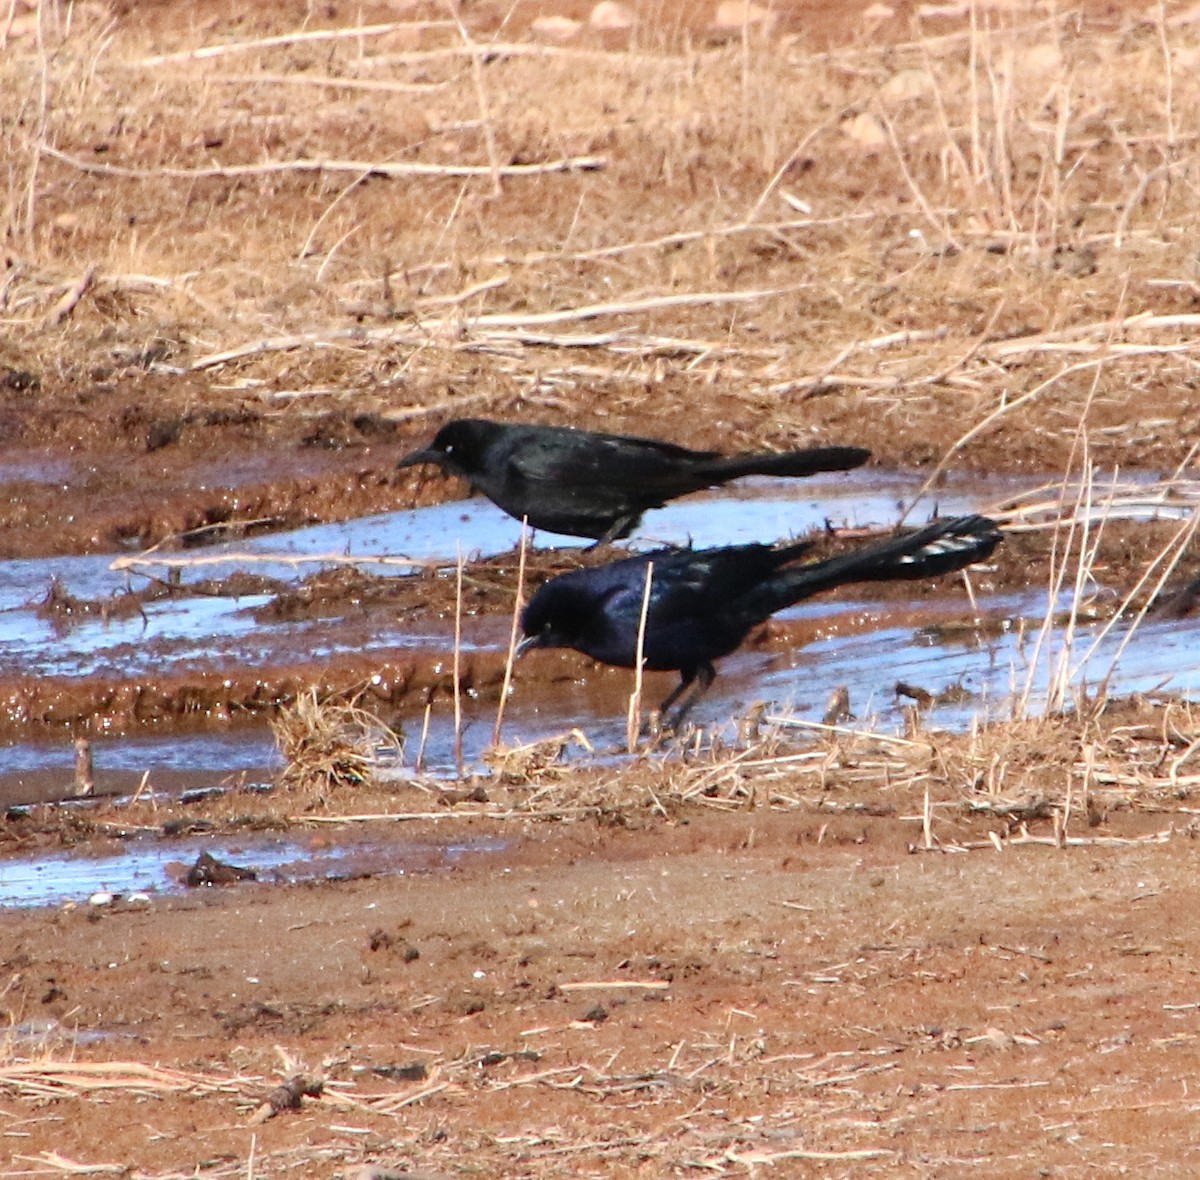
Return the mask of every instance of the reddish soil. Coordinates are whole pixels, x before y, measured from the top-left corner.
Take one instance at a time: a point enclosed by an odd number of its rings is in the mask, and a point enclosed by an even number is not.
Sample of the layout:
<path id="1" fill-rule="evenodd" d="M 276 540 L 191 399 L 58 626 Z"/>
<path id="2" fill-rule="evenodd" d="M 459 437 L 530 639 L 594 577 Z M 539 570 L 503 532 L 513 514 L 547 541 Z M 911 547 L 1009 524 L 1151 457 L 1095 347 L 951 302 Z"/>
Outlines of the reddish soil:
<path id="1" fill-rule="evenodd" d="M 1107 847 L 910 854 L 920 819 L 745 813 L 608 829 L 600 825 L 494 829 L 511 848 L 400 877 L 286 888 L 250 884 L 146 904 L 3 916 L 8 1006 L 18 1024 L 52 1029 L 45 1050 L 28 1031 L 10 1041 L 13 1087 L 3 1106 L 15 1171 L 47 1166 L 43 1153 L 160 1176 L 199 1166 L 218 1175 L 268 1174 L 346 1175 L 364 1160 L 412 1175 L 660 1175 L 699 1168 L 739 1174 L 757 1159 L 824 1174 L 962 1174 L 1187 1173 L 1195 1166 L 1189 1081 L 1198 1069 L 1194 978 L 1200 966 L 1192 841 Z M 166 1065 L 186 1075 L 156 1084 L 117 1066 L 111 1091 L 90 1091 L 91 1077 L 39 1078 L 44 1060 Z M 321 1094 L 259 1122 L 274 1086 L 296 1075 L 323 1081 Z M 1163 817 L 1105 829 L 1110 837 L 1166 828 Z M 100 1033 L 103 1041 L 73 1047 L 68 1028 Z M 488 830 L 456 823 L 456 837 Z"/>
<path id="2" fill-rule="evenodd" d="M 728 449 L 826 440 L 871 446 L 876 464 L 931 471 L 955 441 L 989 421 L 953 458 L 967 472 L 1059 472 L 1080 456 L 1152 475 L 1175 468 L 1200 438 L 1190 338 L 1147 339 L 1118 317 L 1195 313 L 1195 226 L 1174 221 L 1194 190 L 1180 125 L 1196 56 L 1178 59 L 1174 113 L 1117 110 L 1055 75 L 1005 114 L 1020 150 L 915 125 L 857 121 L 884 85 L 930 52 L 965 68 L 993 26 L 1048 46 L 1044 11 L 989 5 L 973 34 L 966 9 L 792 1 L 778 5 L 770 42 L 810 57 L 759 57 L 761 34 L 712 28 L 713 4 L 660 2 L 634 31 L 584 31 L 550 89 L 506 92 L 484 69 L 461 110 L 441 108 L 445 63 L 404 55 L 462 44 L 457 30 L 396 33 L 389 69 L 353 73 L 353 54 L 296 38 L 254 63 L 217 57 L 224 80 L 144 66 L 146 56 L 357 22 L 446 20 L 442 6 L 162 3 L 45 9 L 45 29 L 17 3 L 0 85 L 26 98 L 0 125 L 11 153 L 0 314 L 15 329 L 0 346 L 0 559 L 195 547 L 229 537 L 431 503 L 462 488 L 393 469 L 396 458 L 460 412 L 623 429 Z M 285 887 L 254 883 L 0 915 L 0 983 L 10 1024 L 0 1062 L 0 1168 L 6 1175 L 663 1177 L 668 1175 L 1177 1176 L 1200 1173 L 1194 1134 L 1200 929 L 1193 842 L 1200 726 L 1185 707 L 1142 703 L 1039 728 L 866 747 L 835 733 L 816 752 L 771 734 L 747 749 L 574 771 L 532 754 L 498 781 L 229 795 L 191 808 L 168 801 L 9 811 L 0 822 L 3 855 L 105 852 L 194 830 L 302 832 L 315 852 L 354 838 L 328 820 L 361 813 L 424 816 L 364 828 L 411 872 Z M 260 720 L 313 684 L 350 695 L 374 675 L 380 709 L 447 689 L 432 652 L 384 666 L 352 656 L 314 672 L 302 651 L 290 662 L 143 683 L 15 677 L 0 685 L 5 737 L 67 737 L 92 725 L 131 730 Z M 487 161 L 490 135 L 504 164 L 603 152 L 606 187 L 546 189 L 447 176 L 421 182 L 226 171 L 274 159 Z M 530 314 L 662 293 L 787 287 L 785 303 L 651 312 L 602 344 L 536 334 L 609 332 L 611 319 L 519 324 L 523 339 L 428 327 L 435 308 Z M 1189 37 L 1191 24 L 1096 0 L 1053 28 L 1062 57 L 1125 53 L 1104 79 L 1162 78 L 1159 36 Z M 431 574 L 377 594 L 369 580 L 319 579 L 276 600 L 276 612 L 446 612 L 449 583 Z M 585 251 L 738 220 L 778 183 L 771 219 L 817 204 L 829 223 L 596 260 Z M 1170 529 L 1123 526 L 1109 530 L 1095 566 L 1111 589 L 1133 587 Z M 811 128 L 753 89 L 826 71 L 812 117 L 847 136 L 788 158 Z M 546 4 L 462 6 L 472 38 L 535 45 Z M 985 592 L 1044 583 L 1050 539 L 1014 533 Z M 939 100 L 977 134 L 1010 96 L 1000 67 Z M 494 562 L 471 607 L 502 631 L 513 593 L 512 556 Z M 556 697 L 582 674 L 574 655 L 531 661 L 522 691 Z M 945 214 L 936 186 L 973 148 L 968 208 Z M 603 53 L 627 63 L 643 51 L 665 75 L 599 80 Z M 470 687 L 493 693 L 502 665 L 488 652 L 465 668 Z M 305 69 L 329 75 L 303 97 L 260 89 Z M 61 76 L 37 37 L 61 37 L 81 66 Z M 441 855 L 457 837 L 499 837 L 501 852 Z M 625 696 L 626 674 L 588 672 L 589 693 Z M 812 636 L 775 623 L 753 642 L 785 648 Z M 989 417 L 1046 381 L 1054 394 Z M 46 613 L 132 609 L 48 601 Z M 79 163 L 153 171 L 151 179 L 85 170 Z M 922 172 L 892 162 L 888 127 Z M 586 20 L 592 4 L 563 0 L 553 12 Z M 1064 194 L 1040 169 L 1057 149 Z M 462 294 L 491 281 L 498 305 Z"/>

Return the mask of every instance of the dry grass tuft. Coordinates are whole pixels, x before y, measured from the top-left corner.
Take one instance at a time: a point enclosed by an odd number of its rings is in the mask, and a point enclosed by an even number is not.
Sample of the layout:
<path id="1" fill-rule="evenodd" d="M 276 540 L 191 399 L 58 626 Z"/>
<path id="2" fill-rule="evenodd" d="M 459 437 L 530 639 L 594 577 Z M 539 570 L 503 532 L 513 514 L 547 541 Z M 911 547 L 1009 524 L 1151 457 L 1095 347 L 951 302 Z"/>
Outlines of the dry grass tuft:
<path id="1" fill-rule="evenodd" d="M 572 744 L 589 753 L 593 752 L 593 747 L 581 730 L 575 729 L 569 732 L 513 746 L 497 745 L 485 752 L 483 760 L 500 782 L 507 786 L 521 786 L 561 778 L 568 768 L 563 761 L 563 756 Z"/>
<path id="2" fill-rule="evenodd" d="M 760 810 L 814 816 L 862 816 L 899 824 L 914 850 L 986 850 L 1031 843 L 1071 846 L 1166 838 L 1171 831 L 1190 831 L 1200 813 L 1200 723 L 1189 703 L 1081 698 L 1072 713 L 1031 717 L 954 734 L 922 725 L 905 735 L 766 716 L 743 743 L 643 752 L 639 757 L 605 766 L 588 759 L 568 764 L 562 757 L 571 743 L 590 753 L 590 742 L 577 731 L 514 747 L 498 747 L 487 757 L 490 773 L 469 778 L 453 792 L 406 792 L 403 811 L 395 811 L 394 794 L 357 792 L 340 806 L 332 799 L 323 815 L 296 818 L 326 824 L 396 820 L 597 821 L 625 826 L 646 823 L 656 816 L 682 817 L 697 811 L 740 812 Z M 1160 815 L 1174 818 L 1146 833 L 1137 817 Z"/>
<path id="3" fill-rule="evenodd" d="M 403 757 L 403 738 L 372 713 L 355 705 L 320 699 L 314 687 L 300 695 L 292 705 L 284 708 L 272 722 L 272 731 L 286 765 L 278 780 L 281 786 L 321 791 L 369 785 L 375 772 L 381 765 L 398 763 Z"/>

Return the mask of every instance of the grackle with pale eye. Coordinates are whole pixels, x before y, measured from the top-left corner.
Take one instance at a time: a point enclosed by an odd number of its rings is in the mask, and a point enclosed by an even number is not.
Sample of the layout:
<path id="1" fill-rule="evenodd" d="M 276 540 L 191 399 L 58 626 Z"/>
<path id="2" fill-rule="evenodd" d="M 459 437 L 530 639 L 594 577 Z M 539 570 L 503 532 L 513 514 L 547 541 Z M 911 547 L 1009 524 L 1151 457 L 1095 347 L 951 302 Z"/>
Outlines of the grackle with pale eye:
<path id="1" fill-rule="evenodd" d="M 726 457 L 716 452 L 692 450 L 659 440 L 558 427 L 498 423 L 480 419 L 458 419 L 441 428 L 430 445 L 399 460 L 398 468 L 431 463 L 447 474 L 459 476 L 512 517 L 526 520 L 533 528 L 606 542 L 627 537 L 647 510 L 660 507 L 675 498 L 750 475 L 797 477 L 847 470 L 864 464 L 871 452 L 857 447 L 818 447 L 787 452 L 739 454 Z"/>

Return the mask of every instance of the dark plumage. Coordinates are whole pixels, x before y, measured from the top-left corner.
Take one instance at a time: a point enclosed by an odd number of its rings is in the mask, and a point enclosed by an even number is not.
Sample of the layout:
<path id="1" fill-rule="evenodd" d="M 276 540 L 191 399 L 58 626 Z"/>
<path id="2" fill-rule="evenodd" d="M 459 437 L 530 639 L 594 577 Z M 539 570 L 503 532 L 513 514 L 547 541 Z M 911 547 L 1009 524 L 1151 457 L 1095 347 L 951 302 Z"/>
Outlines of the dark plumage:
<path id="1" fill-rule="evenodd" d="M 643 647 L 644 667 L 654 670 L 678 670 L 682 680 L 660 707 L 665 712 L 696 682 L 698 687 L 677 711 L 676 724 L 716 677 L 713 661 L 736 650 L 751 630 L 778 611 L 822 591 L 853 582 L 917 579 L 952 572 L 989 556 L 1002 537 L 995 522 L 979 515 L 948 519 L 823 561 L 793 564 L 810 546 L 806 542 L 780 547 L 750 544 L 700 550 L 664 549 L 632 557 L 597 568 L 572 571 L 548 581 L 536 591 L 523 614 L 521 651 L 534 647 L 572 648 L 606 664 L 634 668 L 648 564 L 654 563 Z"/>
<path id="2" fill-rule="evenodd" d="M 507 513 L 537 529 L 607 541 L 626 537 L 646 510 L 662 506 L 671 499 L 748 475 L 803 476 L 858 467 L 869 458 L 870 451 L 854 447 L 826 447 L 780 453 L 745 454 L 728 457 L 644 438 L 545 426 L 503 424 L 477 418 L 451 421 L 438 432 L 430 446 L 400 459 L 399 467 L 430 463 L 465 480 Z"/>

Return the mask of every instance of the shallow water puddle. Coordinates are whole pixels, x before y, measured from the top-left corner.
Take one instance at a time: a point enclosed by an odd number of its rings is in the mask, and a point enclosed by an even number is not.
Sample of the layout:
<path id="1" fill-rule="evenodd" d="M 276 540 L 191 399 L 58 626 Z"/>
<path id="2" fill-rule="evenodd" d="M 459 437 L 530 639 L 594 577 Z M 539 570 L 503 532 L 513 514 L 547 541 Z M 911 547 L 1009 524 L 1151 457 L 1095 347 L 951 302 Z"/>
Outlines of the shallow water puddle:
<path id="1" fill-rule="evenodd" d="M 215 794 L 270 785 L 282 767 L 281 758 L 267 726 L 245 726 L 223 732 L 175 733 L 166 736 L 100 735 L 91 738 L 95 797 L 116 800 L 132 796 L 142 785 L 153 792 L 198 802 Z M 459 743 L 455 741 L 452 701 L 439 701 L 425 729 L 421 715 L 405 721 L 403 729 L 404 758 L 393 766 L 388 751 L 381 751 L 380 778 L 398 783 L 418 777 L 442 781 L 457 779 L 461 773 L 489 773 L 488 757 L 494 748 L 495 706 L 475 707 L 468 698 Z M 594 700 L 580 702 L 570 693 L 552 708 L 521 709 L 519 691 L 510 701 L 501 736 L 501 748 L 513 748 L 580 727 L 598 753 L 620 747 L 625 739 L 624 694 L 612 698 L 610 712 Z M 70 740 L 17 741 L 0 748 L 0 808 L 70 800 L 74 794 L 75 749 Z M 568 742 L 563 757 L 582 758 L 588 754 L 580 744 Z"/>
<path id="2" fill-rule="evenodd" d="M 256 612 L 268 595 L 171 597 L 116 618 L 46 619 L 33 609 L 53 579 L 79 598 L 103 598 L 142 578 L 110 569 L 110 557 L 10 562 L 0 566 L 0 675 L 152 685 L 174 676 L 297 665 L 299 670 L 346 654 L 361 658 L 368 670 L 404 651 L 420 651 L 448 670 L 453 652 L 449 621 L 432 616 L 415 625 L 386 610 L 361 610 L 341 604 L 328 616 L 264 622 Z M 1034 712 L 1043 705 L 1051 680 L 1052 657 L 1044 651 L 1034 667 L 1034 634 L 1045 607 L 1044 595 L 981 599 L 980 614 L 992 624 L 957 641 L 937 640 L 936 624 L 962 619 L 963 606 L 930 600 L 916 604 L 812 600 L 776 617 L 834 637 L 800 643 L 793 652 L 743 650 L 720 662 L 718 681 L 692 717 L 697 723 L 732 732 L 732 718 L 760 700 L 809 720 L 821 717 L 833 690 L 845 685 L 855 717 L 878 725 L 901 726 L 913 701 L 895 690 L 900 683 L 938 699 L 926 714 L 931 724 L 961 728 L 977 717 L 1011 716 L 1016 700 Z M 320 566 L 320 559 L 349 554 L 402 555 L 414 561 L 453 561 L 457 553 L 487 555 L 508 551 L 519 539 L 520 527 L 485 500 L 474 499 L 190 551 L 207 563 L 182 570 L 183 584 L 242 571 L 294 582 Z M 916 477 L 862 471 L 807 481 L 751 480 L 647 514 L 639 539 L 703 545 L 783 538 L 830 522 L 849 527 L 894 523 L 920 484 Z M 279 759 L 265 726 L 229 728 L 199 719 L 189 729 L 174 723 L 164 736 L 91 736 L 98 794 L 129 794 L 149 770 L 153 790 L 180 792 L 272 779 Z M 502 738 L 510 746 L 579 728 L 604 757 L 623 749 L 629 674 L 595 669 L 581 658 L 536 652 L 517 671 Z M 464 699 L 465 730 L 456 744 L 449 695 L 441 694 L 425 722 L 423 700 L 405 698 L 398 716 L 406 734 L 406 765 L 436 775 L 485 770 L 495 717 L 496 701 Z M 1112 691 L 1200 692 L 1200 669 L 1189 651 L 1187 624 L 1147 621 L 1125 649 Z M 0 749 L 0 805 L 70 796 L 74 752 L 67 736 L 51 741 L 16 740 Z M 1035 481 L 951 479 L 937 493 L 937 511 L 946 514 L 976 510 L 1033 486 Z M 466 620 L 462 650 L 497 656 L 508 640 L 508 619 L 489 616 Z M 1124 638 L 1118 629 L 1075 677 L 1095 685 L 1106 672 Z M 669 690 L 674 678 L 660 675 L 646 689 L 649 705 Z M 1082 629 L 1071 666 L 1077 664 L 1099 628 Z M 402 577 L 402 563 L 375 566 L 375 572 Z M 923 504 L 912 516 L 917 524 L 933 512 Z M 561 544 L 563 539 L 541 534 L 538 544 Z M 1035 620 L 1022 628 L 995 623 Z M 839 625 L 860 614 L 862 626 Z M 270 556 L 315 559 L 271 562 Z"/>
<path id="3" fill-rule="evenodd" d="M 92 739 L 96 797 L 127 797 L 135 793 L 149 770 L 149 789 L 174 795 L 207 791 L 233 783 L 241 789 L 272 781 L 281 764 L 271 734 L 265 728 L 243 729 L 226 732 L 175 734 L 168 736 L 98 736 Z M 70 799 L 74 793 L 75 750 L 71 741 L 59 740 L 17 741 L 0 748 L 0 807 Z"/>
<path id="4" fill-rule="evenodd" d="M 274 623 L 257 618 L 254 610 L 270 600 L 264 595 L 182 597 L 147 603 L 139 610 L 63 620 L 41 616 L 35 608 L 55 581 L 67 595 L 101 601 L 145 580 L 139 573 L 111 569 L 110 556 L 10 561 L 0 566 L 0 675 L 160 677 L 181 666 L 256 666 L 290 653 L 312 661 L 355 651 L 449 648 L 444 632 L 386 623 L 380 616 L 358 622 L 353 616 Z M 520 526 L 487 501 L 477 498 L 409 512 L 400 512 L 219 545 L 187 554 L 196 563 L 180 571 L 183 584 L 244 572 L 293 582 L 321 567 L 321 559 L 371 554 L 389 558 L 388 564 L 363 562 L 366 571 L 399 576 L 411 562 L 454 562 L 458 556 L 488 556 L 512 550 L 520 541 Z M 637 544 L 690 542 L 698 546 L 786 538 L 831 522 L 852 527 L 893 522 L 917 484 L 894 474 L 852 472 L 830 480 L 748 480 L 736 488 L 684 500 L 647 514 Z M 967 511 L 1021 486 L 1007 480 L 940 489 L 937 506 L 944 513 Z M 538 545 L 583 546 L 587 542 L 543 533 L 536 537 Z M 477 643 L 470 631 L 463 638 L 463 650 L 472 651 Z M 272 563 L 275 554 L 292 560 Z"/>
<path id="5" fill-rule="evenodd" d="M 136 1033 L 120 1030 L 88 1029 L 72 1028 L 57 1020 L 45 1018 L 20 1021 L 5 1029 L 5 1038 L 8 1043 L 19 1048 L 22 1053 L 39 1053 L 50 1054 L 66 1045 L 83 1047 L 136 1039 Z"/>
<path id="6" fill-rule="evenodd" d="M 1037 619 L 1045 604 L 1039 594 L 980 600 L 985 627 L 960 626 L 963 617 L 949 604 L 915 613 L 872 602 L 809 603 L 777 616 L 780 620 L 839 630 L 841 616 L 866 616 L 867 628 L 805 643 L 791 652 L 743 650 L 721 661 L 717 681 L 692 714 L 694 723 L 734 736 L 736 716 L 765 701 L 772 715 L 819 721 L 833 692 L 844 686 L 855 722 L 897 731 L 908 722 L 915 689 L 936 699 L 919 710 L 926 725 L 964 729 L 975 719 L 1004 721 L 1022 709 L 1033 714 L 1043 710 L 1064 647 L 1061 629 L 1037 652 Z M 152 790 L 199 799 L 206 793 L 270 782 L 280 769 L 279 755 L 265 726 L 210 732 L 92 738 L 97 795 L 131 795 L 148 771 Z M 571 678 L 524 681 L 519 670 L 506 709 L 500 744 L 511 747 L 580 729 L 595 753 L 569 743 L 564 756 L 582 760 L 622 756 L 625 740 L 625 712 L 631 676 L 623 671 L 593 669 L 583 658 L 568 657 Z M 1200 696 L 1200 660 L 1196 659 L 1194 626 L 1187 621 L 1145 620 L 1128 640 L 1125 630 L 1115 629 L 1084 659 L 1102 629 L 1098 623 L 1079 629 L 1067 664 L 1073 687 L 1099 688 L 1123 645 L 1109 692 Z M 457 755 L 451 700 L 439 699 L 429 713 L 428 727 L 416 706 L 404 719 L 405 758 L 387 777 L 408 778 L 418 771 L 433 778 L 452 779 L 461 771 L 488 774 L 497 704 L 472 700 L 464 698 L 464 723 Z M 14 743 L 0 749 L 0 805 L 69 798 L 75 753 L 67 740 Z M 674 677 L 662 674 L 647 683 L 648 704 L 671 687 Z"/>
<path id="7" fill-rule="evenodd" d="M 277 623 L 259 621 L 253 612 L 270 601 L 268 596 L 252 595 L 241 597 L 191 597 L 147 603 L 140 613 L 119 618 L 88 617 L 67 627 L 39 617 L 31 610 L 14 610 L 0 616 L 0 675 L 23 675 L 131 678 L 163 675 L 189 667 L 220 668 L 222 661 L 248 667 L 286 660 L 317 660 L 374 649 L 427 650 L 446 641 L 443 632 L 431 628 L 423 633 L 409 626 L 390 625 L 376 617 L 369 620 L 344 617 Z M 479 646 L 464 635 L 460 650 L 473 651 Z"/>
<path id="8" fill-rule="evenodd" d="M 254 871 L 258 884 L 283 884 L 445 870 L 468 856 L 493 854 L 503 850 L 508 842 L 483 838 L 446 844 L 390 842 L 385 846 L 362 843 L 335 844 L 306 837 L 256 837 L 251 839 L 187 840 L 134 839 L 117 854 L 100 856 L 69 852 L 11 858 L 0 862 L 0 907 L 26 907 L 56 905 L 70 901 L 106 906 L 123 900 L 128 904 L 152 904 L 154 898 L 196 892 L 183 882 L 188 869 L 204 851 L 223 862 Z"/>
<path id="9" fill-rule="evenodd" d="M 1044 712 L 1063 662 L 1068 671 L 1065 704 L 1070 707 L 1078 690 L 1106 688 L 1113 695 L 1143 694 L 1200 695 L 1200 660 L 1196 652 L 1194 623 L 1171 620 L 1144 620 L 1129 638 L 1126 628 L 1115 628 L 1102 640 L 1100 623 L 1080 627 L 1066 656 L 1064 630 L 1055 627 L 1039 653 L 1036 642 L 1045 598 L 1031 595 L 1020 599 L 980 600 L 981 617 L 1002 623 L 978 635 L 969 629 L 886 627 L 863 634 L 810 643 L 795 653 L 787 668 L 767 669 L 756 680 L 753 699 L 775 701 L 777 714 L 791 712 L 808 719 L 819 717 L 829 694 L 839 685 L 847 688 L 854 716 L 871 724 L 898 728 L 916 701 L 897 686 L 916 688 L 938 699 L 920 712 L 928 724 L 947 729 L 966 729 L 973 720 L 997 721 Z"/>
<path id="10" fill-rule="evenodd" d="M 657 544 L 688 544 L 699 547 L 755 541 L 766 542 L 800 535 L 830 522 L 839 526 L 882 526 L 895 522 L 921 484 L 918 477 L 889 472 L 857 471 L 831 477 L 800 480 L 746 479 L 735 486 L 692 496 L 647 513 L 629 544 L 631 548 L 650 548 Z M 520 543 L 521 525 L 483 498 L 477 497 L 410 512 L 399 512 L 231 543 L 204 550 L 207 555 L 250 553 L 313 557 L 324 554 L 399 554 L 416 561 L 438 560 L 452 563 L 457 557 L 486 556 L 510 551 Z M 982 504 L 1030 487 L 1036 481 L 950 479 L 937 493 L 924 513 L 914 512 L 914 522 L 938 512 L 949 515 L 976 510 Z M 534 538 L 538 546 L 585 547 L 590 541 L 539 531 Z M 256 571 L 279 577 L 295 576 L 295 568 L 282 564 L 255 566 Z"/>

